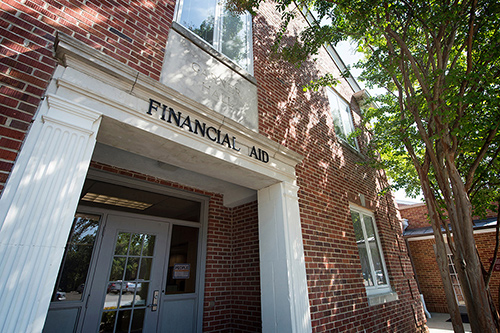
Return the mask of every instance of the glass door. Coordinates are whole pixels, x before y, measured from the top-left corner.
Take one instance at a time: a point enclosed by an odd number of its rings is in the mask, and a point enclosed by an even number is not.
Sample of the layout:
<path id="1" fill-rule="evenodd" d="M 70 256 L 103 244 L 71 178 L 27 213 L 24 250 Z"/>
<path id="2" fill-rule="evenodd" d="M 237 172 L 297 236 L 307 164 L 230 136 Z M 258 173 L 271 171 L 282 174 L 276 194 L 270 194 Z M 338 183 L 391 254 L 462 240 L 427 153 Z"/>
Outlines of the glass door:
<path id="1" fill-rule="evenodd" d="M 166 255 L 169 224 L 142 217 L 135 217 L 116 215 L 109 215 L 107 219 L 89 299 L 82 330 L 86 332 L 155 332 L 157 328 L 160 299 L 162 293 L 163 273 Z"/>

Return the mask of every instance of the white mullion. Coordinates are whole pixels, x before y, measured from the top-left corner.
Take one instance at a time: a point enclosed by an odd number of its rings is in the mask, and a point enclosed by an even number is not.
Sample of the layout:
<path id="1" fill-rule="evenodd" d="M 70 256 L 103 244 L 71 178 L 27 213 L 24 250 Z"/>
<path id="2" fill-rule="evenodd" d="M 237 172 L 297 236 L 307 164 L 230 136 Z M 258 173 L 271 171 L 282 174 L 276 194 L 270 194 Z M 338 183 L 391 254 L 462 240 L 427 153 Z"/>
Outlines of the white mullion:
<path id="1" fill-rule="evenodd" d="M 373 288 L 377 288 L 378 287 L 373 260 L 371 253 L 371 250 L 366 230 L 364 218 L 365 216 L 363 213 L 359 212 L 360 216 L 363 233 L 365 242 L 365 245 L 367 249 L 368 260 L 369 262 L 371 273 L 374 285 Z M 376 242 L 376 237 L 375 240 Z"/>
<path id="2" fill-rule="evenodd" d="M 180 23 L 180 19 L 182 12 L 184 1 L 179 1 L 177 4 L 176 9 L 174 15 L 175 21 Z"/>
<path id="3" fill-rule="evenodd" d="M 388 287 L 386 288 L 390 288 L 390 281 L 388 272 L 385 260 L 385 258 L 381 242 L 378 231 L 378 228 L 374 216 L 372 216 L 372 224 L 374 232 L 375 238 L 376 243 L 379 257 L 382 267 L 381 267 L 384 273 L 385 278 L 386 282 L 382 287 L 383 288 Z"/>
<path id="4" fill-rule="evenodd" d="M 214 27 L 213 46 L 216 50 L 222 53 L 221 50 L 222 50 L 221 45 L 222 45 L 221 41 L 222 37 L 222 25 L 223 3 L 217 0 L 215 0 L 215 8 Z"/>
<path id="5" fill-rule="evenodd" d="M 350 127 L 354 133 L 355 129 L 354 122 L 352 115 L 352 112 L 349 105 L 347 104 L 348 111 L 347 109 L 348 115 L 348 120 L 350 124 Z M 354 137 L 354 143 L 356 147 L 355 147 L 358 151 L 359 149 L 359 147 L 357 137 Z"/>
<path id="6" fill-rule="evenodd" d="M 252 22 L 252 16 L 248 13 L 244 16 L 246 16 L 247 26 L 246 33 L 247 31 L 247 52 L 248 50 L 247 57 L 247 71 L 251 74 L 253 75 L 253 47 Z"/>

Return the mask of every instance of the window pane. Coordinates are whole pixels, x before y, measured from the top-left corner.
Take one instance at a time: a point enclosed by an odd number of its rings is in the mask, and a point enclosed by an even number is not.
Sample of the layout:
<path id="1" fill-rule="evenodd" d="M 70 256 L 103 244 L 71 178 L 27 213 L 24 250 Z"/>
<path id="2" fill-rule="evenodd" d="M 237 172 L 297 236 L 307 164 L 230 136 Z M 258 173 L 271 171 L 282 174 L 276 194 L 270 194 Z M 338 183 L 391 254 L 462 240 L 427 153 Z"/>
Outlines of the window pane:
<path id="1" fill-rule="evenodd" d="M 372 219 L 370 216 L 364 215 L 363 218 L 365 226 L 366 234 L 366 235 L 368 239 L 376 237 L 375 236 L 375 234 L 373 226 Z"/>
<path id="2" fill-rule="evenodd" d="M 142 250 L 142 240 L 143 236 L 144 235 L 135 233 L 131 235 L 131 239 L 129 251 L 129 255 L 140 255 Z"/>
<path id="3" fill-rule="evenodd" d="M 118 313 L 116 327 L 115 332 L 129 332 L 129 328 L 131 315 L 132 311 L 130 310 L 124 310 L 126 311 L 121 311 Z"/>
<path id="4" fill-rule="evenodd" d="M 359 213 L 355 212 L 351 212 L 351 216 L 353 221 L 354 228 L 356 240 L 358 242 L 362 240 L 364 241 L 364 237 L 363 232 L 361 225 L 361 222 Z"/>
<path id="5" fill-rule="evenodd" d="M 137 278 L 137 274 L 139 266 L 139 259 L 141 258 L 133 257 L 129 257 L 127 263 L 125 275 L 125 280 L 134 280 Z"/>
<path id="6" fill-rule="evenodd" d="M 115 249 L 115 254 L 118 255 L 126 255 L 128 251 L 130 237 L 130 233 L 119 233 Z"/>
<path id="7" fill-rule="evenodd" d="M 249 64 L 248 65 L 249 52 L 248 48 L 249 40 L 248 42 L 249 21 L 246 17 L 250 14 L 244 15 L 237 15 L 224 10 L 222 18 L 221 41 L 221 52 L 230 58 L 244 68 L 248 70 Z"/>
<path id="8" fill-rule="evenodd" d="M 251 49 L 252 45 L 251 34 L 251 15 L 248 13 L 240 15 L 232 13 L 226 10 L 226 5 L 224 0 L 183 0 L 180 6 L 177 21 L 191 31 L 202 38 L 218 51 L 222 53 L 246 70 L 251 72 L 252 68 Z"/>
<path id="9" fill-rule="evenodd" d="M 360 214 L 352 211 L 351 215 L 353 222 L 356 240 L 358 248 L 361 264 L 364 283 L 365 286 L 373 286 L 374 282 L 370 267 L 369 257 L 367 252 L 365 240 L 361 224 Z"/>
<path id="10" fill-rule="evenodd" d="M 150 275 L 152 263 L 152 258 L 142 258 L 141 263 L 140 271 L 139 275 L 139 279 L 142 280 L 148 280 L 150 279 Z"/>
<path id="11" fill-rule="evenodd" d="M 367 292 L 379 292 L 389 290 L 389 285 L 384 262 L 377 238 L 378 236 L 376 232 L 373 217 L 367 214 L 351 210 L 351 214 L 361 263 L 364 283 L 366 287 L 373 287 L 371 288 L 367 288 Z"/>
<path id="12" fill-rule="evenodd" d="M 346 136 L 346 140 L 348 135 L 352 133 L 354 129 L 353 130 L 351 119 L 351 115 L 349 106 L 342 100 L 339 97 L 339 107 L 342 117 L 342 121 L 344 128 L 344 132 Z"/>
<path id="13" fill-rule="evenodd" d="M 370 251 L 375 272 L 374 273 L 376 277 L 377 285 L 383 285 L 387 284 L 386 278 L 377 241 L 373 225 L 373 221 L 370 216 L 364 215 L 364 221 L 367 237 L 367 241 L 370 247 Z"/>
<path id="14" fill-rule="evenodd" d="M 145 309 L 137 309 L 133 311 L 133 316 L 131 328 L 130 332 L 142 332 L 143 325 L 145 314 Z"/>
<path id="15" fill-rule="evenodd" d="M 185 0 L 182 4 L 179 22 L 180 23 L 187 28 L 192 31 L 213 46 L 214 36 L 214 28 L 216 1 L 198 0 Z"/>
<path id="16" fill-rule="evenodd" d="M 146 235 L 148 234 L 144 235 L 144 243 L 142 256 L 152 256 L 154 252 L 155 238 L 155 236 L 153 235 Z"/>
<path id="17" fill-rule="evenodd" d="M 89 267 L 94 247 L 95 240 L 98 230 L 100 216 L 76 214 L 73 224 L 69 240 L 67 244 L 63 262 L 60 269 L 57 283 L 54 292 L 52 301 L 72 301 L 81 300 L 86 282 Z"/>
<path id="18" fill-rule="evenodd" d="M 354 138 L 349 138 L 349 136 L 354 130 L 352 123 L 351 116 L 350 108 L 348 104 L 335 92 L 331 89 L 327 87 L 327 94 L 329 101 L 331 111 L 336 135 L 346 141 L 354 147 L 356 147 L 356 143 Z"/>
<path id="19" fill-rule="evenodd" d="M 123 275 L 125 268 L 126 258 L 122 257 L 114 257 L 113 260 L 112 268 L 110 274 L 109 280 L 112 281 L 116 281 L 121 280 L 123 279 Z"/>
<path id="20" fill-rule="evenodd" d="M 135 285 L 135 296 L 133 300 L 135 307 L 142 306 L 146 306 L 147 297 L 149 289 L 149 283 L 145 282 L 140 282 Z"/>
<path id="21" fill-rule="evenodd" d="M 100 333 L 109 332 L 114 332 L 114 328 L 116 319 L 116 312 L 104 312 L 102 315 L 99 331 Z"/>
<path id="22" fill-rule="evenodd" d="M 373 286 L 374 282 L 369 263 L 369 259 L 365 243 L 363 242 L 358 242 L 358 250 L 360 255 L 360 259 L 362 268 L 362 273 L 365 287 L 366 286 Z"/>
<path id="23" fill-rule="evenodd" d="M 331 90 L 332 89 L 327 89 L 327 93 L 328 97 L 334 125 L 336 135 L 340 137 L 345 139 L 346 136 L 344 132 L 344 127 L 342 123 L 342 118 L 339 105 L 339 98 L 336 93 Z"/>
<path id="24" fill-rule="evenodd" d="M 167 294 L 183 293 L 194 293 L 195 291 L 196 273 L 199 229 L 198 228 L 175 225 L 174 224 L 172 234 L 170 252 L 168 273 L 166 291 Z"/>

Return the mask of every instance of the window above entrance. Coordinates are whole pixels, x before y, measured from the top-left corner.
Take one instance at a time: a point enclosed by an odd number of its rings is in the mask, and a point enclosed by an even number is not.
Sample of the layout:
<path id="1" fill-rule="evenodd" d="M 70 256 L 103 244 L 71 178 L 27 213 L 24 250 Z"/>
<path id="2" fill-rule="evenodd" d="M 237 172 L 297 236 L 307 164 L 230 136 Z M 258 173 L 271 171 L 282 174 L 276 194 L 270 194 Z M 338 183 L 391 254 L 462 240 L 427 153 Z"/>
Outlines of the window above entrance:
<path id="1" fill-rule="evenodd" d="M 181 0 L 179 3 L 176 17 L 176 21 L 197 35 L 218 51 L 222 53 L 248 72 L 252 74 L 252 36 L 251 30 L 252 22 L 250 13 L 239 15 L 229 12 L 225 7 L 225 2 L 217 0 Z"/>

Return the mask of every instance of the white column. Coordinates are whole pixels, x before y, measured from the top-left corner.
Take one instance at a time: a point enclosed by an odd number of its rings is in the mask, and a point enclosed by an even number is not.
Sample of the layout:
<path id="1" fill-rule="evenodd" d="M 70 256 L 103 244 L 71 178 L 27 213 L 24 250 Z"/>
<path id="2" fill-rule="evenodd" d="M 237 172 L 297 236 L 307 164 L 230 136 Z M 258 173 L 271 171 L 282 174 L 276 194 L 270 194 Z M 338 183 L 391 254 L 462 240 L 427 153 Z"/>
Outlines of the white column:
<path id="1" fill-rule="evenodd" d="M 42 330 L 64 249 L 95 144 L 101 117 L 99 113 L 53 96 L 47 96 L 28 134 L 0 200 L 0 332 L 38 332 Z"/>
<path id="2" fill-rule="evenodd" d="M 262 320 L 263 332 L 312 332 L 307 285 L 307 281 L 297 191 L 297 186 L 287 182 L 282 182 L 260 190 L 258 194 L 259 228 L 260 264 Z"/>

